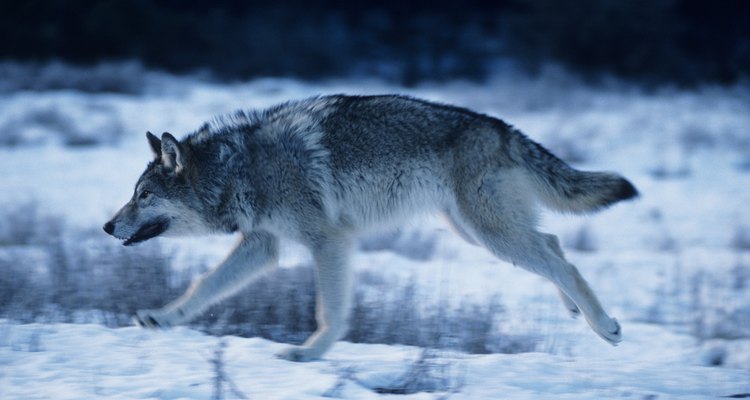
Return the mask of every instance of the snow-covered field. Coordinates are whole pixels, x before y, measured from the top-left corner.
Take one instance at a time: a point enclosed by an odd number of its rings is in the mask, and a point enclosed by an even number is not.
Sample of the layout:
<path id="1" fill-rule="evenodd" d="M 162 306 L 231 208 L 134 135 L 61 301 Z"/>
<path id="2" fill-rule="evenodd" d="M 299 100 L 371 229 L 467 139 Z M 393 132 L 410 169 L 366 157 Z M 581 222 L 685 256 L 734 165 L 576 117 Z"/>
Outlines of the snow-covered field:
<path id="1" fill-rule="evenodd" d="M 131 194 L 133 184 L 150 157 L 144 131 L 186 133 L 214 115 L 240 108 L 255 108 L 311 95 L 342 92 L 361 94 L 397 92 L 468 107 L 504 119 L 582 169 L 616 170 L 635 182 L 643 197 L 593 216 L 573 217 L 544 213 L 542 229 L 559 235 L 570 260 L 577 265 L 599 296 L 605 308 L 622 323 L 624 342 L 613 348 L 596 337 L 582 320 L 568 320 L 550 283 L 491 257 L 486 251 L 464 243 L 437 220 L 428 219 L 409 224 L 404 230 L 434 238 L 434 250 L 416 260 L 392 251 L 360 251 L 353 257 L 357 269 L 404 281 L 414 278 L 420 300 L 426 303 L 470 298 L 479 303 L 498 295 L 506 311 L 499 330 L 540 336 L 535 353 L 471 355 L 440 351 L 429 357 L 428 368 L 450 378 L 443 391 L 402 396 L 375 393 L 377 388 L 390 386 L 418 363 L 420 350 L 410 347 L 340 343 L 319 362 L 296 364 L 272 358 L 283 345 L 264 340 L 210 336 L 185 328 L 159 332 L 81 324 L 22 324 L 0 319 L 0 399 L 65 398 L 211 398 L 216 380 L 216 352 L 224 342 L 224 373 L 247 398 L 316 398 L 324 395 L 345 398 L 567 398 L 572 399 L 633 398 L 712 398 L 750 393 L 750 129 L 750 88 L 703 88 L 692 91 L 664 89 L 646 93 L 616 82 L 594 89 L 563 73 L 550 71 L 534 79 L 515 73 L 501 74 L 485 84 L 426 84 L 409 90 L 375 81 L 333 81 L 314 84 L 272 79 L 225 85 L 167 76 L 141 94 L 86 94 L 73 91 L 7 92 L 0 99 L 0 208 L 34 201 L 41 212 L 64 216 L 69 227 L 96 230 Z M 195 259 L 215 264 L 228 250 L 234 238 L 159 240 L 176 251 L 174 269 Z M 297 244 L 285 244 L 282 267 L 293 267 L 310 259 Z M 238 396 L 225 384 L 226 398 Z M 2 220 L 0 230 L 10 228 Z"/>
<path id="2" fill-rule="evenodd" d="M 400 346 L 368 345 L 339 342 L 323 360 L 309 363 L 292 363 L 272 357 L 283 345 L 261 339 L 246 339 L 233 337 L 215 338 L 182 327 L 161 333 L 132 328 L 110 329 L 96 325 L 14 325 L 6 322 L 1 325 L 0 361 L 2 365 L 0 396 L 5 399 L 79 399 L 111 397 L 115 398 L 208 399 L 214 393 L 217 375 L 216 353 L 224 343 L 223 372 L 239 394 L 251 399 L 315 399 L 324 396 L 352 399 L 398 398 L 413 399 L 431 399 L 445 396 L 454 399 L 595 399 L 625 398 L 644 399 L 695 399 L 714 398 L 748 392 L 748 372 L 736 369 L 704 367 L 689 353 L 694 339 L 654 325 L 631 323 L 627 342 L 616 348 L 604 346 L 593 335 L 579 335 L 565 354 L 532 353 L 484 355 L 480 356 L 444 353 L 439 361 L 451 365 L 445 377 L 454 380 L 455 393 L 417 393 L 409 395 L 377 394 L 374 390 L 391 384 L 409 372 L 410 361 L 419 358 L 420 350 Z M 227 398 L 239 398 L 228 383 L 224 383 Z"/>

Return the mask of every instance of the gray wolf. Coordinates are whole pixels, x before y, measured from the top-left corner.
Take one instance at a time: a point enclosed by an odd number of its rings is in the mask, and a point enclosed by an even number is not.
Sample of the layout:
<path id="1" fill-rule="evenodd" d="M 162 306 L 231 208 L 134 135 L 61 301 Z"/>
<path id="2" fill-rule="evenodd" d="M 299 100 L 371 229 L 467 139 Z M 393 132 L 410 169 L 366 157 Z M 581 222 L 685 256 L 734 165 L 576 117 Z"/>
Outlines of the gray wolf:
<path id="1" fill-rule="evenodd" d="M 316 264 L 317 330 L 308 340 L 279 354 L 284 358 L 300 362 L 318 358 L 346 333 L 351 301 L 352 272 L 348 260 L 356 234 L 392 225 L 420 212 L 442 213 L 463 239 L 484 247 L 498 257 L 546 278 L 555 284 L 565 307 L 574 316 L 582 314 L 594 332 L 613 345 L 622 340 L 619 323 L 608 315 L 576 267 L 566 261 L 556 236 L 535 230 L 539 205 L 570 214 L 591 213 L 638 194 L 631 182 L 614 173 L 577 171 L 502 120 L 461 108 L 397 95 L 369 96 L 332 95 L 285 103 L 260 112 L 239 112 L 214 119 L 180 141 L 167 132 L 160 137 L 146 133 L 154 157 L 137 182 L 132 198 L 103 228 L 129 246 L 155 237 L 239 232 L 241 240 L 225 261 L 196 281 L 184 295 L 160 309 L 137 311 L 136 323 L 149 328 L 162 328 L 184 323 L 222 299 L 237 293 L 267 268 L 278 263 L 279 238 L 290 238 L 308 247 Z"/>

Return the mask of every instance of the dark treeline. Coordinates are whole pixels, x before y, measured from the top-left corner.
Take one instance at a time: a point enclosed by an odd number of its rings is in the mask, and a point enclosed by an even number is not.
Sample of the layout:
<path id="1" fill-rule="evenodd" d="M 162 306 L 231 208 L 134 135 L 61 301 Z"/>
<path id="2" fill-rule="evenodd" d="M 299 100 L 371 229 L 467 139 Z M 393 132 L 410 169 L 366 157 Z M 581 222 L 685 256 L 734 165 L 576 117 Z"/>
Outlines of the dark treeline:
<path id="1" fill-rule="evenodd" d="M 512 58 L 531 70 L 548 61 L 558 62 L 591 78 L 604 73 L 648 83 L 668 82 L 688 85 L 704 82 L 733 83 L 750 71 L 750 2 L 739 0 L 578 0 L 570 2 L 553 0 L 437 1 L 288 1 L 282 2 L 229 0 L 203 1 L 175 0 L 86 1 L 82 0 L 0 1 L 0 59 L 39 62 L 53 59 L 84 65 L 110 60 L 138 59 L 146 66 L 181 73 L 205 68 L 221 79 L 243 79 L 259 76 L 288 76 L 310 79 L 357 74 L 377 76 L 409 84 L 424 80 L 442 80 L 456 78 L 483 79 L 493 59 Z"/>

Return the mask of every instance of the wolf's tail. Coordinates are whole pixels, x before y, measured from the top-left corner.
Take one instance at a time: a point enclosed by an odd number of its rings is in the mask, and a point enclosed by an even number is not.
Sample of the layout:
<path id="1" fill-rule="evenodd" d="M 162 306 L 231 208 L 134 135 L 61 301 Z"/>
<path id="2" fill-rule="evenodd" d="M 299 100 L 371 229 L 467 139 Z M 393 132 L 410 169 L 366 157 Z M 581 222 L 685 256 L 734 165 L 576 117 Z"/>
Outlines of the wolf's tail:
<path id="1" fill-rule="evenodd" d="M 519 132 L 517 139 L 521 149 L 522 158 L 520 162 L 529 173 L 533 187 L 543 204 L 557 211 L 575 213 L 585 213 L 598 211 L 620 201 L 630 199 L 638 196 L 638 192 L 632 183 L 618 174 L 606 172 L 590 172 L 576 170 L 552 154 L 548 150 Z"/>

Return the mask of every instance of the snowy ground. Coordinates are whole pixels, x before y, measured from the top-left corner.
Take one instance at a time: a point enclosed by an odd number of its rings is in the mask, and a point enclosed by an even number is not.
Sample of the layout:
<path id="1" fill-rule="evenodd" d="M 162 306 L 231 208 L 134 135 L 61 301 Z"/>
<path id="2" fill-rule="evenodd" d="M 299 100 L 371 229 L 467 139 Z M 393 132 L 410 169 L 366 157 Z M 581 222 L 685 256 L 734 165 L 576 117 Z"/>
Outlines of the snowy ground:
<path id="1" fill-rule="evenodd" d="M 4 93 L 0 99 L 0 130 L 23 145 L 0 147 L 0 207 L 7 207 L 34 200 L 43 212 L 63 215 L 71 226 L 96 229 L 131 195 L 133 183 L 151 156 L 142 133 L 169 131 L 180 136 L 216 114 L 239 108 L 254 108 L 321 93 L 403 93 L 464 106 L 505 119 L 581 168 L 616 170 L 631 179 L 642 192 L 642 198 L 591 217 L 569 217 L 545 213 L 541 229 L 559 235 L 570 260 L 580 268 L 608 310 L 623 326 L 624 342 L 615 348 L 599 340 L 582 321 L 567 319 L 550 283 L 492 258 L 486 251 L 464 243 L 437 221 L 410 224 L 407 230 L 436 237 L 435 252 L 426 260 L 411 260 L 393 252 L 358 252 L 353 259 L 358 269 L 406 280 L 414 277 L 424 302 L 438 302 L 443 296 L 484 300 L 499 294 L 508 314 L 502 330 L 542 335 L 537 353 L 472 356 L 440 352 L 438 361 L 452 366 L 456 392 L 450 398 L 577 398 L 710 398 L 750 393 L 750 130 L 750 90 L 706 88 L 689 92 L 666 90 L 646 93 L 615 83 L 601 89 L 588 88 L 568 76 L 552 71 L 536 79 L 504 74 L 484 85 L 467 84 L 427 85 L 408 90 L 375 82 L 345 81 L 309 84 L 286 80 L 261 80 L 229 86 L 169 78 L 143 95 L 84 94 L 73 91 Z M 38 324 L 24 325 L 0 321 L 0 399 L 65 398 L 211 398 L 215 373 L 211 361 L 220 340 L 225 341 L 226 374 L 248 398 L 316 398 L 325 394 L 348 398 L 380 398 L 373 389 L 393 382 L 418 358 L 419 350 L 407 347 L 340 343 L 319 362 L 298 365 L 272 358 L 283 345 L 258 339 L 216 338 L 183 328 L 162 332 L 147 332 L 135 328 L 111 329 L 95 325 Z M 227 252 L 233 238 L 162 240 L 179 251 L 173 266 L 179 269 L 183 260 L 199 259 L 214 263 Z M 309 256 L 296 245 L 287 243 L 281 264 L 286 267 L 298 265 Z M 61 145 L 73 135 L 78 140 L 101 143 L 92 147 Z M 436 394 L 420 393 L 396 398 L 437 398 Z"/>
<path id="2" fill-rule="evenodd" d="M 419 350 L 409 347 L 338 343 L 323 361 L 300 364 L 280 360 L 272 357 L 283 345 L 260 339 L 216 338 L 184 328 L 155 333 L 135 328 L 111 329 L 96 325 L 13 325 L 6 322 L 0 326 L 3 337 L 0 347 L 1 378 L 0 395 L 3 399 L 77 399 L 107 397 L 120 398 L 209 399 L 214 391 L 216 370 L 212 362 L 221 340 L 225 343 L 224 371 L 239 392 L 250 399 L 315 399 L 327 393 L 349 399 L 387 398 L 436 399 L 436 394 L 378 395 L 372 389 L 389 385 L 407 372 L 408 361 L 419 357 Z M 748 392 L 750 388 L 747 371 L 697 366 L 684 350 L 692 345 L 692 339 L 655 326 L 631 323 L 629 340 L 617 348 L 602 347 L 593 336 L 582 335 L 571 350 L 578 356 L 537 353 L 473 356 L 445 353 L 442 360 L 451 363 L 459 391 L 449 396 L 454 399 L 594 399 L 617 398 L 652 399 L 695 399 L 714 398 Z M 227 398 L 236 398 L 236 394 L 227 389 Z"/>

